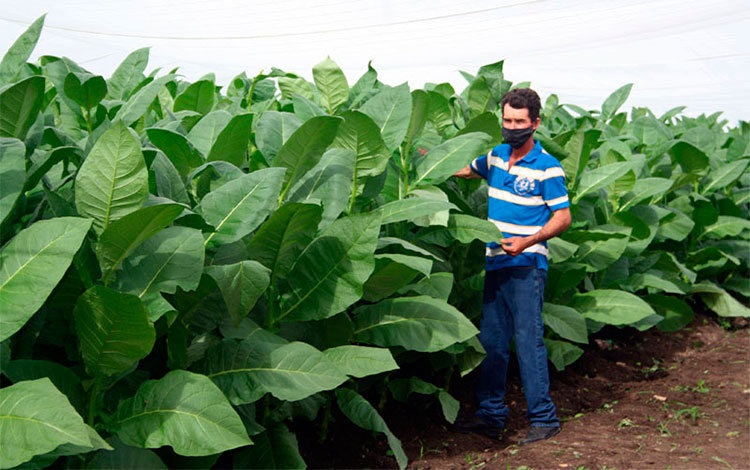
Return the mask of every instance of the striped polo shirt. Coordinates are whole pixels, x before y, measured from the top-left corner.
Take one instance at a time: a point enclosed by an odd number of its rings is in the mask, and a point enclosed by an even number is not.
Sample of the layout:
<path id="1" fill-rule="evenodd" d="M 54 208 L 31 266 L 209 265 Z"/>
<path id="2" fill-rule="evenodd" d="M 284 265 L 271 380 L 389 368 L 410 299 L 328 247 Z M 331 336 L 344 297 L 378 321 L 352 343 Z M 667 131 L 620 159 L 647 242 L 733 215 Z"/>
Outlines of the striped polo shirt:
<path id="1" fill-rule="evenodd" d="M 488 181 L 489 200 L 488 209 L 488 219 L 497 226 L 505 238 L 532 235 L 541 229 L 550 218 L 553 211 L 569 207 L 569 201 L 565 184 L 565 175 L 562 167 L 557 159 L 546 153 L 539 142 L 535 140 L 535 146 L 529 153 L 509 168 L 509 159 L 512 149 L 508 144 L 501 144 L 492 149 L 488 154 L 475 159 L 471 164 L 472 170 Z M 499 243 L 489 242 L 486 249 L 486 271 L 517 266 L 535 266 L 544 270 L 548 269 L 548 250 L 546 241 L 529 247 L 516 257 L 506 254 Z"/>

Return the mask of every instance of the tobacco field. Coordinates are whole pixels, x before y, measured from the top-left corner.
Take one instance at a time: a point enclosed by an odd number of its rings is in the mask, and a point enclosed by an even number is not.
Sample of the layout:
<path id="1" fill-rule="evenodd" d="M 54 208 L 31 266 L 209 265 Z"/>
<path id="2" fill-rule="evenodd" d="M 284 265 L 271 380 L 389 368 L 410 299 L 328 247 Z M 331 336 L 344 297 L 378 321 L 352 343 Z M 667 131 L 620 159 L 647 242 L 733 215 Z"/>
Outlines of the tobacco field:
<path id="1" fill-rule="evenodd" d="M 451 394 L 451 381 L 476 369 L 485 354 L 476 336 L 481 307 L 485 242 L 503 237 L 486 218 L 487 190 L 483 181 L 458 180 L 450 175 L 501 142 L 499 99 L 509 88 L 530 86 L 505 80 L 501 61 L 464 74 L 468 86 L 461 91 L 444 82 L 419 89 L 383 84 L 372 66 L 352 84 L 330 57 L 313 67 L 313 82 L 279 68 L 251 77 L 243 73 L 221 87 L 210 73 L 193 83 L 182 79 L 178 71 L 148 70 L 148 48 L 131 52 L 109 78 L 93 74 L 67 57 L 44 56 L 28 63 L 44 24 L 41 17 L 5 52 L 0 69 L 0 468 L 208 468 L 218 463 L 239 468 L 305 468 L 294 430 L 296 423 L 314 421 L 324 447 L 332 414 L 340 413 L 360 427 L 386 437 L 395 466 L 406 468 L 407 456 L 381 414 L 390 402 L 435 401 L 448 422 L 455 421 L 460 405 Z M 536 138 L 563 164 L 574 217 L 570 229 L 549 242 L 551 260 L 544 313 L 550 362 L 560 371 L 578 360 L 590 336 L 607 325 L 630 329 L 676 331 L 691 323 L 696 308 L 723 317 L 748 317 L 750 246 L 750 122 L 729 125 L 719 114 L 686 117 L 679 106 L 659 117 L 647 108 L 621 109 L 633 85 L 624 85 L 594 111 L 546 97 Z"/>

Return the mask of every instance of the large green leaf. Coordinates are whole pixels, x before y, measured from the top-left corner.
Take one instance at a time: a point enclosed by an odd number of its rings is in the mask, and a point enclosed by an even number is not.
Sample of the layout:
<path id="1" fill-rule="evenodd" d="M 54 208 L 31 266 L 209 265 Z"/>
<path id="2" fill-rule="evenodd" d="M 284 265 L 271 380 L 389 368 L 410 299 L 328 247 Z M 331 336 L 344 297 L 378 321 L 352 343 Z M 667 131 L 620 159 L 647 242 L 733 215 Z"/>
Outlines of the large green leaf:
<path id="1" fill-rule="evenodd" d="M 268 168 L 253 172 L 242 177 L 232 180 L 206 195 L 195 209 L 216 230 L 206 237 L 205 244 L 209 246 L 234 242 L 255 230 L 274 209 L 281 187 L 284 170 L 280 168 Z"/>
<path id="2" fill-rule="evenodd" d="M 312 70 L 314 80 L 319 93 L 321 103 L 329 114 L 336 114 L 343 104 L 347 102 L 349 98 L 349 87 L 345 75 L 334 61 L 329 56 L 325 60 L 315 65 Z"/>
<path id="3" fill-rule="evenodd" d="M 198 287 L 204 263 L 204 255 L 203 237 L 198 230 L 185 227 L 170 227 L 160 231 L 142 243 L 123 262 L 122 271 L 118 274 L 117 284 L 120 291 L 137 295 L 148 305 L 151 320 L 155 321 L 165 312 L 159 307 L 164 301 L 160 293 L 175 293 L 178 286 L 187 292 Z"/>
<path id="4" fill-rule="evenodd" d="M 283 470 L 301 470 L 307 467 L 299 452 L 297 440 L 295 434 L 288 429 L 285 424 L 280 422 L 268 427 L 264 432 L 254 437 L 254 445 L 236 453 L 233 458 L 233 468 Z"/>
<path id="5" fill-rule="evenodd" d="M 724 317 L 750 317 L 750 308 L 740 302 L 725 290 L 714 283 L 710 281 L 704 281 L 692 286 L 692 293 L 699 293 L 701 297 L 708 307 L 718 315 Z"/>
<path id="6" fill-rule="evenodd" d="M 46 13 L 38 18 L 24 31 L 8 49 L 5 53 L 0 64 L 0 87 L 13 81 L 13 79 L 23 67 L 29 58 L 39 39 L 44 22 Z"/>
<path id="7" fill-rule="evenodd" d="M 212 147 L 217 140 L 221 132 L 232 119 L 232 115 L 224 109 L 213 111 L 205 116 L 193 126 L 188 134 L 188 139 L 203 156 L 208 156 Z"/>
<path id="8" fill-rule="evenodd" d="M 479 115 L 470 120 L 460 131 L 456 133 L 456 136 L 479 132 L 486 134 L 491 138 L 489 145 L 490 146 L 500 143 L 502 140 L 502 132 L 498 117 L 497 115 L 491 112 L 487 112 Z"/>
<path id="9" fill-rule="evenodd" d="M 41 306 L 63 276 L 73 259 L 91 225 L 91 220 L 71 217 L 61 217 L 53 219 L 39 221 L 22 231 L 5 246 L 0 253 L 0 341 L 4 340 L 20 329 Z"/>
<path id="10" fill-rule="evenodd" d="M 376 262 L 374 271 L 367 281 L 364 286 L 363 299 L 369 302 L 373 302 L 378 301 L 390 296 L 397 291 L 409 283 L 419 275 L 419 271 L 401 260 L 398 262 L 385 256 L 376 255 Z M 420 257 L 420 261 L 430 261 Z M 415 257 L 406 257 L 409 258 L 417 258 Z"/>
<path id="11" fill-rule="evenodd" d="M 360 395 L 350 389 L 344 388 L 336 389 L 336 396 L 338 405 L 342 412 L 354 423 L 361 428 L 385 434 L 390 447 L 401 470 L 405 469 L 408 462 L 407 457 L 402 448 L 400 440 L 392 433 L 383 419 L 377 412 L 373 406 Z"/>
<path id="12" fill-rule="evenodd" d="M 545 324 L 562 338 L 581 343 L 588 343 L 588 336 L 585 318 L 577 311 L 571 307 L 545 302 L 543 306 L 543 319 Z"/>
<path id="13" fill-rule="evenodd" d="M 101 470 L 129 470 L 133 469 L 150 470 L 167 470 L 168 468 L 155 452 L 150 450 L 136 447 L 128 446 L 115 437 L 106 440 L 113 448 L 113 450 L 103 450 L 96 453 L 91 462 L 91 467 Z"/>
<path id="14" fill-rule="evenodd" d="M 718 238 L 731 237 L 736 237 L 742 233 L 743 231 L 750 230 L 750 221 L 744 218 L 721 215 L 715 223 L 707 227 L 701 235 L 701 237 L 709 236 Z"/>
<path id="15" fill-rule="evenodd" d="M 319 163 L 305 174 L 291 190 L 287 201 L 296 202 L 307 202 L 316 203 L 320 202 L 324 205 L 320 228 L 324 228 L 330 225 L 346 208 L 353 190 L 352 184 L 356 154 L 351 150 L 332 148 L 324 153 Z"/>
<path id="16" fill-rule="evenodd" d="M 425 352 L 436 352 L 458 342 L 464 341 L 479 333 L 473 324 L 459 311 L 445 302 L 431 297 L 419 296 L 388 299 L 376 304 L 359 307 L 355 312 L 355 338 L 359 341 L 386 347 L 401 346 L 407 349 Z"/>
<path id="17" fill-rule="evenodd" d="M 43 378 L 36 380 L 25 381 L 0 389 L 0 425 L 4 431 L 0 434 L 0 468 L 11 468 L 28 461 L 36 455 L 46 454 L 65 444 L 70 444 L 91 450 L 93 446 L 89 429 L 64 395 L 56 389 L 49 379 Z M 101 439 L 94 431 L 93 435 Z"/>
<path id="18" fill-rule="evenodd" d="M 253 115 L 245 113 L 234 116 L 221 131 L 212 146 L 208 155 L 207 160 L 212 161 L 220 160 L 229 162 L 240 168 L 244 163 L 251 132 L 252 122 Z"/>
<path id="19" fill-rule="evenodd" d="M 628 97 L 632 88 L 633 84 L 627 84 L 619 88 L 606 99 L 602 106 L 601 118 L 605 121 L 613 117 L 619 108 L 624 104 Z"/>
<path id="20" fill-rule="evenodd" d="M 378 208 L 382 215 L 382 223 L 385 224 L 409 220 L 447 210 L 458 208 L 450 202 L 435 199 L 416 197 L 409 197 L 390 202 Z"/>
<path id="21" fill-rule="evenodd" d="M 415 187 L 441 183 L 463 167 L 474 158 L 486 150 L 491 138 L 485 133 L 469 133 L 449 140 L 432 149 L 423 157 L 416 162 L 415 166 L 417 175 L 411 186 Z"/>
<path id="22" fill-rule="evenodd" d="M 617 325 L 625 325 L 635 323 L 655 313 L 649 305 L 639 297 L 624 291 L 607 289 L 597 289 L 592 291 L 575 295 L 572 303 L 572 307 L 589 319 L 608 324 Z"/>
<path id="23" fill-rule="evenodd" d="M 680 166 L 684 173 L 698 172 L 709 167 L 709 158 L 703 151 L 687 141 L 676 141 L 669 149 L 669 153 L 672 157 Z"/>
<path id="24" fill-rule="evenodd" d="M 148 178 L 146 166 L 138 141 L 120 120 L 109 128 L 97 141 L 78 172 L 75 183 L 75 202 L 78 213 L 94 219 L 94 229 L 100 234 L 114 221 L 140 208 L 146 199 L 148 191 Z"/>
<path id="25" fill-rule="evenodd" d="M 101 267 L 103 281 L 106 285 L 110 276 L 119 265 L 138 245 L 170 224 L 185 209 L 179 204 L 161 204 L 143 208 L 129 214 L 111 224 L 101 235 L 96 247 L 96 254 Z"/>
<path id="26" fill-rule="evenodd" d="M 0 137 L 13 137 L 21 140 L 25 139 L 27 132 L 36 119 L 42 107 L 45 87 L 45 78 L 41 76 L 31 76 L 0 90 Z"/>
<path id="27" fill-rule="evenodd" d="M 388 386 L 395 399 L 407 403 L 410 393 L 417 393 L 423 395 L 436 395 L 440 402 L 444 417 L 450 423 L 454 423 L 460 408 L 460 403 L 447 392 L 443 389 L 416 377 L 412 377 L 408 379 L 397 379 L 388 381 Z"/>
<path id="28" fill-rule="evenodd" d="M 398 291 L 401 295 L 410 292 L 414 292 L 423 295 L 446 301 L 447 302 L 453 287 L 454 281 L 454 277 L 452 273 L 444 272 L 434 273 L 429 277 L 425 277 L 416 283 L 406 286 Z"/>
<path id="29" fill-rule="evenodd" d="M 750 159 L 743 158 L 720 166 L 716 171 L 711 173 L 708 182 L 701 189 L 701 194 L 708 194 L 719 189 L 726 187 L 741 177 L 744 173 L 750 161 Z"/>
<path id="30" fill-rule="evenodd" d="M 243 261 L 232 265 L 210 266 L 205 267 L 206 273 L 213 277 L 221 291 L 231 317 L 236 325 L 246 316 L 269 285 L 271 271 L 266 267 L 256 261 Z"/>
<path id="31" fill-rule="evenodd" d="M 214 454 L 246 445 L 252 444 L 241 420 L 219 388 L 205 376 L 181 370 L 170 372 L 160 380 L 149 380 L 142 384 L 134 397 L 122 402 L 113 418 L 112 428 L 124 444 L 138 447 L 155 448 L 167 445 L 171 446 L 177 454 L 188 456 L 202 456 Z"/>
<path id="32" fill-rule="evenodd" d="M 415 90 L 411 93 L 412 97 L 412 110 L 409 124 L 404 146 L 405 152 L 410 152 L 413 145 L 421 133 L 429 117 L 429 113 L 430 99 L 427 92 L 423 90 Z"/>
<path id="33" fill-rule="evenodd" d="M 498 104 L 494 99 L 486 81 L 483 77 L 477 77 L 468 88 L 467 93 L 467 98 L 469 109 L 469 115 L 471 119 L 486 112 L 495 110 Z"/>
<path id="34" fill-rule="evenodd" d="M 601 188 L 608 186 L 624 175 L 628 172 L 634 169 L 634 162 L 617 162 L 587 171 L 582 174 L 573 202 L 578 202 L 585 196 Z"/>
<path id="35" fill-rule="evenodd" d="M 318 116 L 310 119 L 301 125 L 281 147 L 273 162 L 274 166 L 287 169 L 283 179 L 283 183 L 279 201 L 283 201 L 289 189 L 317 164 L 326 149 L 335 138 L 337 129 L 343 120 L 339 118 L 327 116 Z"/>
<path id="36" fill-rule="evenodd" d="M 323 352 L 327 359 L 334 363 L 341 371 L 347 375 L 360 378 L 385 372 L 398 369 L 399 368 L 394 359 L 391 353 L 388 349 L 370 347 L 354 345 L 346 345 L 327 349 Z"/>
<path id="37" fill-rule="evenodd" d="M 378 127 L 370 117 L 358 111 L 347 111 L 341 115 L 345 122 L 339 126 L 337 135 L 332 145 L 336 147 L 353 150 L 356 154 L 356 160 L 354 177 L 359 183 L 364 177 L 380 175 L 385 170 L 389 156 L 389 152 L 384 143 Z"/>
<path id="38" fill-rule="evenodd" d="M 412 98 L 407 83 L 395 87 L 383 87 L 374 97 L 370 99 L 362 106 L 360 111 L 372 118 L 379 128 L 384 142 L 389 152 L 394 151 L 403 141 L 408 131 L 412 106 Z"/>
<path id="39" fill-rule="evenodd" d="M 193 83 L 175 98 L 173 109 L 176 113 L 183 110 L 188 110 L 197 112 L 202 115 L 209 113 L 213 107 L 214 103 L 214 94 L 215 86 L 212 80 L 200 80 Z"/>
<path id="40" fill-rule="evenodd" d="M 22 192 L 26 178 L 26 169 L 25 148 L 24 144 L 20 140 L 10 138 L 0 137 L 0 223 L 4 221 L 11 212 L 16 201 Z"/>
<path id="41" fill-rule="evenodd" d="M 502 233 L 492 222 L 469 215 L 461 214 L 451 214 L 446 229 L 449 234 L 455 239 L 462 243 L 467 244 L 477 239 L 486 243 L 491 242 L 499 242 L 500 239 L 504 238 Z"/>
<path id="42" fill-rule="evenodd" d="M 318 205 L 294 203 L 287 203 L 274 213 L 260 228 L 247 245 L 250 258 L 258 261 L 271 270 L 271 282 L 275 284 L 275 279 L 285 277 L 301 253 L 314 237 L 322 214 L 322 207 Z"/>
<path id="43" fill-rule="evenodd" d="M 78 298 L 74 314 L 76 329 L 80 343 L 81 354 L 88 373 L 92 376 L 106 376 L 126 371 L 136 362 L 150 353 L 155 341 L 155 331 L 143 302 L 134 295 L 124 294 L 102 286 L 94 286 Z"/>
<path id="44" fill-rule="evenodd" d="M 298 117 L 294 114 L 285 112 L 268 111 L 263 113 L 257 123 L 255 133 L 255 141 L 257 146 L 267 161 L 272 162 L 282 146 L 301 125 L 302 123 Z"/>
<path id="45" fill-rule="evenodd" d="M 136 92 L 120 109 L 115 116 L 115 120 L 122 120 L 126 125 L 130 125 L 142 117 L 148 110 L 152 103 L 157 97 L 162 88 L 169 82 L 175 79 L 174 75 L 166 75 L 154 80 Z"/>
<path id="46" fill-rule="evenodd" d="M 674 182 L 666 178 L 638 178 L 632 189 L 622 198 L 623 204 L 620 208 L 621 211 L 626 211 L 632 207 L 654 196 L 662 196 L 666 194 L 672 186 Z"/>
<path id="47" fill-rule="evenodd" d="M 85 413 L 87 404 L 86 395 L 82 386 L 80 378 L 70 369 L 62 364 L 46 360 L 16 359 L 4 364 L 2 368 L 2 373 L 14 383 L 25 381 L 47 378 L 53 383 L 56 388 L 64 394 L 76 410 L 80 413 Z"/>
<path id="48" fill-rule="evenodd" d="M 117 68 L 107 82 L 109 95 L 114 99 L 123 99 L 128 96 L 143 78 L 143 73 L 147 65 L 149 58 L 149 48 L 140 48 L 129 54 Z"/>
<path id="49" fill-rule="evenodd" d="M 659 330 L 668 332 L 680 330 L 690 324 L 694 317 L 693 309 L 683 300 L 676 297 L 659 294 L 653 294 L 643 297 L 655 310 L 659 314 L 665 318 L 657 325 Z"/>
<path id="50" fill-rule="evenodd" d="M 565 174 L 568 185 L 571 188 L 575 187 L 579 177 L 588 164 L 591 153 L 596 145 L 601 135 L 601 131 L 597 129 L 578 129 L 565 144 L 563 150 L 568 156 L 561 161 Z"/>
<path id="51" fill-rule="evenodd" d="M 213 380 L 234 405 L 255 402 L 268 392 L 280 400 L 295 401 L 300 400 L 321 391 L 334 389 L 347 380 L 347 376 L 320 351 L 306 343 L 301 342 L 283 343 L 272 343 L 250 339 L 239 342 L 232 340 L 226 340 L 210 350 L 200 369 Z"/>
<path id="52" fill-rule="evenodd" d="M 146 132 L 151 143 L 164 152 L 183 178 L 186 178 L 192 169 L 199 167 L 203 162 L 203 158 L 200 153 L 192 145 L 185 136 L 169 129 L 159 128 L 148 128 Z"/>
<path id="53" fill-rule="evenodd" d="M 281 299 L 281 311 L 278 318 L 286 321 L 297 320 L 323 319 L 337 314 L 358 300 L 362 295 L 362 287 L 374 268 L 374 253 L 377 243 L 380 225 L 380 215 L 376 214 L 352 216 L 339 219 L 320 234 L 305 250 L 294 265 L 287 277 L 287 288 Z"/>
<path id="54" fill-rule="evenodd" d="M 150 179 L 155 183 L 157 196 L 179 203 L 188 208 L 191 204 L 191 200 L 188 195 L 186 186 L 183 179 L 179 172 L 172 162 L 161 152 L 157 152 L 151 165 L 151 172 Z"/>

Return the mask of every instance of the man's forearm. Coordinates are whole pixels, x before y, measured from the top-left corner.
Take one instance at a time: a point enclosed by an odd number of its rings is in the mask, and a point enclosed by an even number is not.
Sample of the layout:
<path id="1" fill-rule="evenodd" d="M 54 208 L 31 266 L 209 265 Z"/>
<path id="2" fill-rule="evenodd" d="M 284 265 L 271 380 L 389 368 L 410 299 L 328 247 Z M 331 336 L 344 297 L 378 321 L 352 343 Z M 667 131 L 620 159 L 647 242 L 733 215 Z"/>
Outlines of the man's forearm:
<path id="1" fill-rule="evenodd" d="M 560 234 L 570 226 L 571 222 L 571 216 L 569 207 L 555 211 L 552 215 L 549 221 L 536 233 L 527 237 L 528 242 L 528 246 L 543 242 Z"/>
<path id="2" fill-rule="evenodd" d="M 463 168 L 454 174 L 453 176 L 468 179 L 481 179 L 483 176 L 479 175 L 472 170 L 471 165 L 468 165 Z"/>

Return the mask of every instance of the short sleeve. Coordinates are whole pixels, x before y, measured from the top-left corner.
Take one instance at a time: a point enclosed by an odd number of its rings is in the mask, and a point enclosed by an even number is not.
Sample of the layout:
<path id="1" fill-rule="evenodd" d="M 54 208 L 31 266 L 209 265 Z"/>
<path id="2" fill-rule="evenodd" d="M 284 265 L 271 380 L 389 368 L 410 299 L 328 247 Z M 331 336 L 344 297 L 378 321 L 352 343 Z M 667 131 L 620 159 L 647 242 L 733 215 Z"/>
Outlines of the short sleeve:
<path id="1" fill-rule="evenodd" d="M 546 205 L 553 211 L 559 210 L 569 207 L 570 205 L 565 182 L 565 176 L 563 168 L 559 164 L 546 169 L 541 184 L 541 195 Z"/>
<path id="2" fill-rule="evenodd" d="M 470 165 L 473 172 L 485 179 L 488 179 L 489 169 L 489 156 L 491 152 L 487 154 L 479 157 L 473 160 Z"/>

